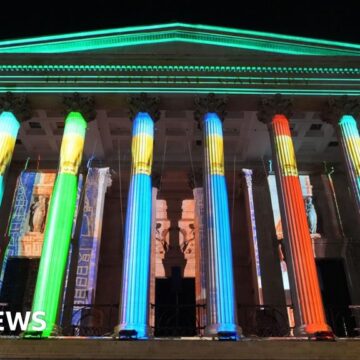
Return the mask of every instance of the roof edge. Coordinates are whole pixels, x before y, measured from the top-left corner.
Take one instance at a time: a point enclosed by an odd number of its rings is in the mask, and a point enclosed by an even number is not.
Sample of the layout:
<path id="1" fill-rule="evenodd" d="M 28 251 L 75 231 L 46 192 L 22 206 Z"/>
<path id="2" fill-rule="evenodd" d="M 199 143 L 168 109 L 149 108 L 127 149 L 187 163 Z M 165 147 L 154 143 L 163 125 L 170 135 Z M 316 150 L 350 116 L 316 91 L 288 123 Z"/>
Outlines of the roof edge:
<path id="1" fill-rule="evenodd" d="M 344 52 L 343 56 L 348 52 L 352 53 L 346 55 L 360 55 L 360 45 L 344 42 L 324 40 L 295 36 L 276 34 L 276 33 L 247 30 L 208 25 L 194 24 L 190 24 L 178 22 L 172 23 L 141 26 L 134 26 L 104 30 L 98 30 L 79 32 L 67 34 L 35 37 L 13 40 L 0 41 L 0 53 L 21 53 L 22 49 L 26 52 L 36 53 L 36 47 L 40 48 L 49 45 L 54 46 L 59 43 L 68 44 L 74 42 L 95 40 L 107 37 L 119 37 L 134 36 L 138 34 L 148 34 L 156 32 L 186 32 L 200 34 L 208 34 L 229 39 L 246 40 L 252 39 L 261 42 L 271 42 L 285 46 L 288 44 L 292 46 L 300 46 L 312 48 L 322 48 L 330 50 L 329 55 L 336 55 L 333 51 Z M 230 46 L 223 42 L 223 45 L 220 41 L 218 45 Z M 31 47 L 34 51 L 25 51 Z M 38 50 L 39 53 L 45 52 Z"/>

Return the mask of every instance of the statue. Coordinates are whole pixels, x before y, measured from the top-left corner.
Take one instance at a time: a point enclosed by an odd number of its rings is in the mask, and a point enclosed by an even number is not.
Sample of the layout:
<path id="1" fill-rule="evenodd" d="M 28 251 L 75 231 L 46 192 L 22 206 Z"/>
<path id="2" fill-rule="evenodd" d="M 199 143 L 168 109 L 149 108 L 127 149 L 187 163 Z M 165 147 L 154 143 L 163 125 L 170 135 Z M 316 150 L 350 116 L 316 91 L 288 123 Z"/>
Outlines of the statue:
<path id="1" fill-rule="evenodd" d="M 185 231 L 184 230 L 183 237 L 184 235 L 184 240 L 180 246 L 182 252 L 187 254 L 191 253 L 191 248 L 187 249 L 189 246 L 191 242 L 195 240 L 195 228 L 194 224 L 190 223 L 189 226 L 189 236 L 185 236 L 187 235 Z"/>
<path id="2" fill-rule="evenodd" d="M 167 253 L 169 249 L 169 245 L 166 240 L 166 235 L 167 237 L 168 230 L 159 231 L 161 230 L 162 224 L 160 223 L 156 223 L 156 236 L 155 234 L 156 242 L 157 240 L 160 244 L 160 249 L 159 253 L 161 254 L 165 254 Z"/>
<path id="3" fill-rule="evenodd" d="M 29 221 L 30 231 L 33 232 L 38 232 L 43 233 L 45 225 L 45 221 L 47 210 L 47 199 L 45 196 L 41 195 L 31 204 L 30 209 L 30 217 Z"/>
<path id="4" fill-rule="evenodd" d="M 311 196 L 307 196 L 305 199 L 305 206 L 308 223 L 310 234 L 316 234 L 317 232 L 317 216 L 315 208 Z"/>

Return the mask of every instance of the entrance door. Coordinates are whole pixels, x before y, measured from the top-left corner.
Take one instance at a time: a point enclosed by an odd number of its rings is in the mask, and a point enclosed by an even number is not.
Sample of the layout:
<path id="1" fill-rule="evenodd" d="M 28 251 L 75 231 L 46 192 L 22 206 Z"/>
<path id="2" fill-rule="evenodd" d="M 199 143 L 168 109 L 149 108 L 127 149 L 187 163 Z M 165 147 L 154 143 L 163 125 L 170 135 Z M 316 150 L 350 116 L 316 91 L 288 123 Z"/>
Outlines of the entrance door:
<path id="1" fill-rule="evenodd" d="M 322 297 L 325 309 L 328 324 L 331 326 L 336 336 L 342 337 L 345 336 L 352 336 L 356 335 L 354 330 L 355 324 L 354 318 L 352 316 L 349 306 L 351 303 L 343 261 L 342 259 L 317 259 L 316 262 Z"/>
<path id="2" fill-rule="evenodd" d="M 30 311 L 32 303 L 35 287 L 39 264 L 39 258 L 30 258 L 14 257 L 8 259 L 4 275 L 3 285 L 0 296 L 0 302 L 2 307 L 1 311 L 10 311 L 15 315 L 16 312 L 21 312 Z M 9 332 L 5 317 L 4 322 L 5 334 L 18 334 L 21 332 L 20 328 L 13 332 Z"/>
<path id="3" fill-rule="evenodd" d="M 195 278 L 183 278 L 174 276 L 174 271 L 171 278 L 163 279 L 156 279 L 155 288 L 155 337 L 161 337 L 184 336 L 196 336 L 196 314 L 195 291 Z"/>

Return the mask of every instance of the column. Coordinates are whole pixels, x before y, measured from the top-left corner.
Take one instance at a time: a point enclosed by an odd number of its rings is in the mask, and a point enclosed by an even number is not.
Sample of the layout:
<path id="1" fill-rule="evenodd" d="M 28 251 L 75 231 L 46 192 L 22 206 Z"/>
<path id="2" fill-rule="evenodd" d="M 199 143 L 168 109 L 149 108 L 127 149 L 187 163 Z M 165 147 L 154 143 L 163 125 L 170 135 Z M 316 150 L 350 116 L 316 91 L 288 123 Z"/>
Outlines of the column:
<path id="1" fill-rule="evenodd" d="M 160 176 L 157 174 L 152 174 L 152 200 L 151 223 L 151 234 L 150 267 L 150 274 L 149 287 L 150 285 L 149 294 L 149 327 L 155 329 L 155 308 L 150 305 L 155 303 L 155 295 L 156 273 L 156 236 L 157 214 L 157 197 L 158 191 L 160 184 Z M 150 332 L 148 335 L 150 336 Z"/>
<path id="2" fill-rule="evenodd" d="M 252 180 L 252 175 L 253 173 L 251 169 L 242 169 L 242 177 L 244 186 L 245 194 L 245 198 L 247 213 L 247 220 L 249 228 L 249 237 L 251 241 L 250 245 L 250 249 L 252 257 L 252 273 L 254 277 L 254 284 L 257 288 L 257 292 L 253 294 L 256 305 L 263 305 L 264 303 L 263 298 L 262 281 L 260 264 L 259 251 L 256 222 L 255 217 L 255 211 L 253 195 Z"/>
<path id="3" fill-rule="evenodd" d="M 204 154 L 204 164 L 203 168 L 206 228 L 207 268 L 207 325 L 205 333 L 209 335 L 219 335 L 227 333 L 237 338 L 241 331 L 237 324 L 232 255 L 232 247 L 229 217 L 228 198 L 225 178 L 222 121 L 224 114 L 225 100 L 220 98 L 216 98 L 214 94 L 210 94 L 205 98 L 197 98 L 195 102 L 197 109 L 195 113 L 195 117 L 203 128 Z"/>
<path id="4" fill-rule="evenodd" d="M 189 175 L 189 184 L 193 191 L 193 195 L 195 204 L 194 220 L 195 234 L 195 281 L 196 303 L 198 305 L 197 312 L 197 320 L 201 328 L 206 325 L 206 257 L 207 255 L 205 247 L 206 235 L 206 230 L 204 212 L 204 200 L 203 179 L 203 175 L 201 169 L 197 169 L 190 174 Z M 204 335 L 203 330 L 200 335 Z"/>
<path id="5" fill-rule="evenodd" d="M 252 186 L 252 191 L 255 213 L 256 234 L 259 251 L 263 304 L 274 307 L 278 310 L 279 314 L 277 318 L 285 324 L 282 328 L 286 329 L 287 316 L 284 290 L 280 263 L 279 258 L 279 242 L 276 235 L 272 210 L 271 198 L 268 180 L 266 170 L 261 166 L 252 170 L 251 182 Z"/>
<path id="6" fill-rule="evenodd" d="M 360 101 L 357 99 L 351 99 L 346 96 L 345 97 L 329 99 L 326 105 L 325 110 L 322 115 L 323 120 L 333 125 L 339 142 L 340 144 L 347 175 L 352 195 L 353 201 L 355 205 L 358 218 L 360 222 L 360 140 L 358 127 L 355 119 L 360 113 Z"/>
<path id="7" fill-rule="evenodd" d="M 150 98 L 143 94 L 138 97 L 134 97 L 129 100 L 131 118 L 133 122 L 132 137 L 132 169 L 128 199 L 124 241 L 124 253 L 120 312 L 120 323 L 115 330 L 122 337 L 136 334 L 137 338 L 148 338 L 149 283 L 151 239 L 152 195 L 151 175 L 153 154 L 154 126 L 154 121 L 160 117 L 157 109 L 159 98 Z"/>
<path id="8" fill-rule="evenodd" d="M 303 335 L 308 335 L 331 332 L 330 328 L 326 322 L 312 246 L 298 173 L 293 143 L 291 136 L 288 118 L 291 111 L 291 101 L 278 95 L 272 98 L 262 99 L 260 110 L 258 114 L 259 120 L 267 124 L 269 130 L 276 176 L 282 223 L 284 234 L 284 241 L 287 258 L 287 262 L 291 284 L 291 292 L 294 310 L 296 329 L 296 334 Z"/>
<path id="9" fill-rule="evenodd" d="M 44 233 L 44 239 L 32 308 L 32 313 L 42 311 L 46 326 L 43 330 L 38 324 L 30 322 L 24 337 L 35 336 L 45 338 L 51 335 L 54 330 L 57 319 L 67 261 L 68 256 L 76 205 L 78 176 L 79 167 L 81 163 L 87 125 L 84 115 L 89 121 L 93 115 L 88 109 L 94 104 L 92 99 L 82 98 L 77 94 L 64 98 L 64 103 L 68 108 L 68 114 L 65 120 L 64 134 L 61 145 L 59 167 L 50 202 Z"/>
<path id="10" fill-rule="evenodd" d="M 16 140 L 20 126 L 20 120 L 27 120 L 30 116 L 28 109 L 28 104 L 26 96 L 15 96 L 10 92 L 0 96 L 0 170 L 0 207 L 5 189 L 5 174 L 10 164 L 15 146 Z"/>

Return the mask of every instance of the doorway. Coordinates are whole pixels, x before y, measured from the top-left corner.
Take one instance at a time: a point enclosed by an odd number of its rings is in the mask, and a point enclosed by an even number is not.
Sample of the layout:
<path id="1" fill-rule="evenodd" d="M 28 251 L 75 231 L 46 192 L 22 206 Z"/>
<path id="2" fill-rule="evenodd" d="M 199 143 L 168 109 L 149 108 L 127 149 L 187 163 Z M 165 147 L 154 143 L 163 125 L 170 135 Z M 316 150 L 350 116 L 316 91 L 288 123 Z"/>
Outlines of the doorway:
<path id="1" fill-rule="evenodd" d="M 349 308 L 351 303 L 344 266 L 343 259 L 336 258 L 334 259 L 316 259 L 317 270 L 327 321 L 331 327 L 336 336 L 340 337 L 349 336 L 356 336 L 355 327 L 355 321 Z"/>
<path id="2" fill-rule="evenodd" d="M 196 320 L 195 282 L 195 278 L 182 278 L 180 271 L 173 270 L 170 278 L 156 279 L 155 286 L 155 337 L 186 337 L 197 335 Z"/>
<path id="3" fill-rule="evenodd" d="M 34 294 L 40 258 L 13 257 L 8 259 L 5 269 L 3 283 L 0 296 L 1 311 L 10 311 L 14 317 L 16 312 L 24 313 L 31 310 L 32 303 Z M 11 335 L 18 335 L 21 331 L 20 326 L 14 331 L 10 331 L 7 322 L 6 318 L 4 318 L 4 326 L 5 330 L 2 334 Z"/>

